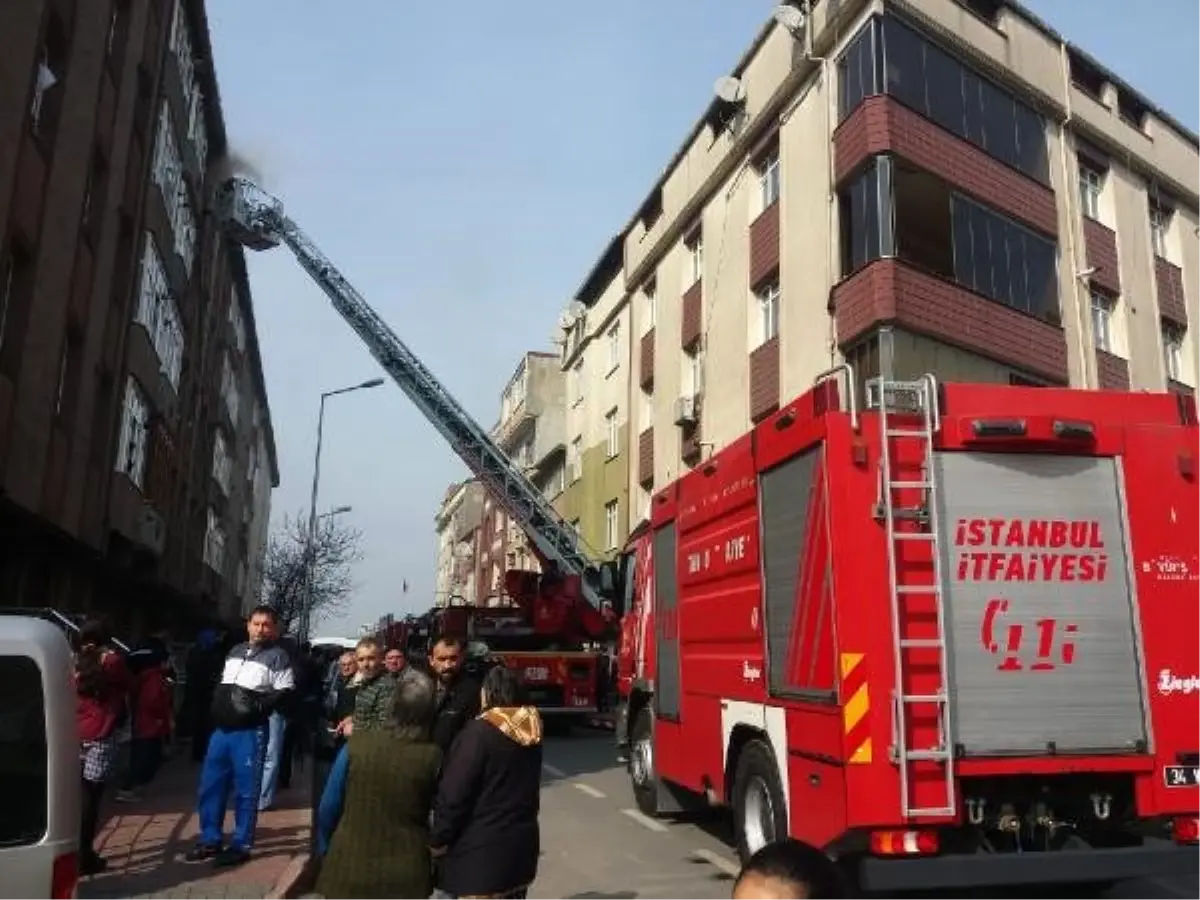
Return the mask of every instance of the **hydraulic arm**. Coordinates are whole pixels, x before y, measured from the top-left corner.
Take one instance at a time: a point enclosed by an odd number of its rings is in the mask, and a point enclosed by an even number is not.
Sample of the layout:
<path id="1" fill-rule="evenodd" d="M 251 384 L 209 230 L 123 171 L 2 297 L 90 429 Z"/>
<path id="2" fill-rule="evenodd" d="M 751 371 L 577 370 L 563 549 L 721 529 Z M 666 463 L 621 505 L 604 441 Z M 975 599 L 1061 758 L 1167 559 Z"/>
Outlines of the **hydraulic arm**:
<path id="1" fill-rule="evenodd" d="M 598 627 L 598 613 L 605 609 L 598 570 L 580 550 L 578 536 L 530 480 L 391 329 L 308 236 L 284 211 L 282 203 L 247 179 L 236 176 L 223 183 L 217 197 L 217 212 L 230 236 L 249 249 L 263 251 L 285 244 L 390 376 L 449 443 L 479 481 L 530 540 L 544 568 L 544 576 L 554 581 L 578 581 L 578 592 L 593 609 L 583 615 Z"/>

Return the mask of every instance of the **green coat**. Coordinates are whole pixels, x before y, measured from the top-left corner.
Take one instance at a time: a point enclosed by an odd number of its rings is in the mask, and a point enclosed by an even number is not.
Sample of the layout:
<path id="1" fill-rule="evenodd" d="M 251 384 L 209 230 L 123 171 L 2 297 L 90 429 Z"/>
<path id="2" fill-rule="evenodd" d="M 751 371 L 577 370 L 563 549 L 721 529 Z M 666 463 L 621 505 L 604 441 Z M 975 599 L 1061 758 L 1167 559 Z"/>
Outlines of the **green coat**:
<path id="1" fill-rule="evenodd" d="M 429 813 L 435 792 L 441 753 L 433 743 L 404 740 L 387 727 L 353 734 L 349 740 L 349 763 L 344 808 L 319 874 L 315 892 L 328 898 L 426 898 L 432 893 L 433 885 L 429 849 Z"/>

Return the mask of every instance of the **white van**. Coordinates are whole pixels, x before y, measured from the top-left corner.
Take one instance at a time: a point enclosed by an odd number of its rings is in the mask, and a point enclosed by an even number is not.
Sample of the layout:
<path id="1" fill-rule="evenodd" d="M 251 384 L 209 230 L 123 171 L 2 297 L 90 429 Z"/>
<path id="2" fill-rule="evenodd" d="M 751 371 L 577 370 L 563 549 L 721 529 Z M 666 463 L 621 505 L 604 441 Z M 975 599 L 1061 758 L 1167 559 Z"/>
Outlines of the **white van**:
<path id="1" fill-rule="evenodd" d="M 41 618 L 0 614 L 0 754 L 0 898 L 74 898 L 77 881 L 81 791 L 72 651 L 61 629 Z"/>

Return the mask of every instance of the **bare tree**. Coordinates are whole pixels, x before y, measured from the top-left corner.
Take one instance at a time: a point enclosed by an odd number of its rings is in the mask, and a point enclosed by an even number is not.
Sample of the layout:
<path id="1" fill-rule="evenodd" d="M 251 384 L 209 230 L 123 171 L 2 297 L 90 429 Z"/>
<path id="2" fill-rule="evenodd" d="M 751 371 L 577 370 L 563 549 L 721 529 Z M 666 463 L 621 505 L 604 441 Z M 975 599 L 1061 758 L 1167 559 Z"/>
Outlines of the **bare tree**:
<path id="1" fill-rule="evenodd" d="M 281 633 L 295 632 L 300 622 L 306 595 L 306 571 L 309 558 L 307 517 L 303 515 L 285 518 L 282 524 L 270 537 L 264 560 L 262 600 L 279 611 Z M 343 611 L 353 588 L 353 564 L 361 559 L 360 544 L 361 534 L 358 530 L 339 524 L 336 517 L 319 518 L 312 556 L 312 603 L 309 626 L 320 619 Z"/>

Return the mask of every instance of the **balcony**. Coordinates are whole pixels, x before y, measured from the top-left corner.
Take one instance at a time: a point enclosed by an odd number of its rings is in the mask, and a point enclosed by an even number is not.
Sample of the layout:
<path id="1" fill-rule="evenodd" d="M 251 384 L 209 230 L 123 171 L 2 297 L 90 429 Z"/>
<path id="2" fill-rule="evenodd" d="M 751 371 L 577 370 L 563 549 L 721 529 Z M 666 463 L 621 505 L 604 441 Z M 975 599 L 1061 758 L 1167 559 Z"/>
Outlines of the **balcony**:
<path id="1" fill-rule="evenodd" d="M 653 327 L 640 338 L 639 353 L 639 386 L 646 390 L 651 390 L 654 384 L 655 376 L 655 329 Z"/>
<path id="2" fill-rule="evenodd" d="M 780 204 L 777 200 L 768 207 L 751 223 L 749 231 L 750 252 L 749 271 L 749 283 L 752 288 L 757 287 L 778 271 L 780 259 Z"/>
<path id="3" fill-rule="evenodd" d="M 750 352 L 749 408 L 751 421 L 756 423 L 778 409 L 780 393 L 780 344 L 779 337 L 775 336 Z"/>
<path id="4" fill-rule="evenodd" d="M 1154 261 L 1159 311 L 1161 317 L 1171 323 L 1184 328 L 1188 325 L 1181 269 L 1163 258 L 1156 256 Z"/>
<path id="5" fill-rule="evenodd" d="M 1097 381 L 1100 390 L 1128 391 L 1130 386 L 1129 368 L 1127 360 L 1107 351 L 1096 349 Z"/>
<path id="6" fill-rule="evenodd" d="M 1121 287 L 1116 238 L 1114 231 L 1096 220 L 1083 216 L 1083 230 L 1087 264 L 1096 270 L 1090 277 L 1091 282 L 1105 291 L 1119 297 L 1121 291 Z"/>
<path id="7" fill-rule="evenodd" d="M 702 280 L 698 280 L 683 294 L 682 301 L 681 332 L 681 348 L 686 351 L 691 350 L 699 343 L 702 332 L 702 318 L 703 284 Z"/>
<path id="8" fill-rule="evenodd" d="M 637 465 L 638 483 L 643 486 L 654 483 L 654 430 L 652 426 L 643 430 L 638 436 L 638 461 Z"/>

